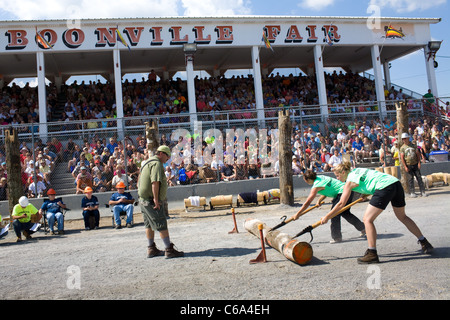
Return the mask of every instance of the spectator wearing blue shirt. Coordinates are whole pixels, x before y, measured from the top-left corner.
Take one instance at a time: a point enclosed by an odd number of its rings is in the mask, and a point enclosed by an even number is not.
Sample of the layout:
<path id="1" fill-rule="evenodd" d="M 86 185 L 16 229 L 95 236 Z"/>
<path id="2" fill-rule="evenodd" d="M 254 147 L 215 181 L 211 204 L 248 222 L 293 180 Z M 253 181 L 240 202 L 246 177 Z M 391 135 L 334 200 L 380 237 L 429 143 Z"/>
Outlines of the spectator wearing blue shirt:
<path id="1" fill-rule="evenodd" d="M 107 147 L 111 155 L 114 153 L 116 147 L 118 147 L 118 145 L 115 138 L 111 136 L 110 141 L 106 146 L 106 149 Z"/>
<path id="2" fill-rule="evenodd" d="M 43 211 L 46 211 L 46 218 L 48 222 L 51 234 L 55 234 L 54 229 L 54 224 L 56 219 L 58 226 L 58 234 L 64 234 L 64 216 L 62 212 L 61 208 L 66 208 L 66 205 L 63 203 L 61 198 L 56 198 L 56 191 L 53 189 L 49 189 L 47 192 L 49 199 L 48 201 L 44 201 L 39 211 L 40 214 L 43 214 Z"/>
<path id="3" fill-rule="evenodd" d="M 126 223 L 126 227 L 132 227 L 131 223 L 133 218 L 133 204 L 135 200 L 133 198 L 129 192 L 125 192 L 125 185 L 122 181 L 116 184 L 117 193 L 112 194 L 108 205 L 113 205 L 113 213 L 116 226 L 115 229 L 120 229 L 121 225 L 120 212 L 125 211 L 127 216 Z"/>
<path id="4" fill-rule="evenodd" d="M 360 136 L 356 136 L 355 140 L 352 144 L 352 150 L 354 154 L 355 158 L 355 159 L 359 159 L 363 157 L 364 153 L 364 144 L 359 137 Z"/>
<path id="5" fill-rule="evenodd" d="M 91 230 L 90 221 L 90 217 L 94 215 L 95 222 L 94 229 L 99 229 L 100 214 L 98 209 L 99 207 L 99 202 L 97 197 L 93 195 L 93 189 L 90 187 L 86 187 L 84 190 L 85 195 L 82 199 L 81 206 L 83 210 L 82 214 L 84 219 L 85 230 Z"/>

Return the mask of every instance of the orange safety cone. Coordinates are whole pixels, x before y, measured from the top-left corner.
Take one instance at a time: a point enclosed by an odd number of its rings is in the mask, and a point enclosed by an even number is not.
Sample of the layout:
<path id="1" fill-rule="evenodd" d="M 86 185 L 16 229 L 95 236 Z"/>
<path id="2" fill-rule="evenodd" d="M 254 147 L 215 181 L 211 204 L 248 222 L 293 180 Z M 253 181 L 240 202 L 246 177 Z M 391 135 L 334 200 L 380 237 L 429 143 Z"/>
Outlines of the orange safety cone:
<path id="1" fill-rule="evenodd" d="M 234 208 L 231 208 L 232 215 L 234 223 L 234 229 L 232 231 L 228 232 L 230 234 L 235 233 L 239 233 L 237 227 L 236 219 L 235 215 L 235 211 Z"/>
<path id="2" fill-rule="evenodd" d="M 265 263 L 267 262 L 265 248 L 265 244 L 263 232 L 263 224 L 259 224 L 258 227 L 259 233 L 260 231 L 260 236 L 262 248 L 262 250 L 256 259 L 253 259 L 249 261 L 250 264 L 261 263 Z"/>

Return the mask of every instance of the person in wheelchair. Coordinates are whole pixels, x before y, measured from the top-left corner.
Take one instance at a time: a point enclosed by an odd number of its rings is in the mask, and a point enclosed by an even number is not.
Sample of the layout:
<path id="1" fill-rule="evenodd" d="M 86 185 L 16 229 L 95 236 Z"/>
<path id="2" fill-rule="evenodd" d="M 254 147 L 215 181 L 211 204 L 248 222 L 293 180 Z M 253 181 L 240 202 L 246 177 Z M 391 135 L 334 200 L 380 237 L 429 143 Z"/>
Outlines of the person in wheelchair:
<path id="1" fill-rule="evenodd" d="M 110 206 L 113 206 L 113 213 L 116 226 L 115 225 L 116 230 L 121 228 L 121 223 L 120 212 L 126 212 L 126 227 L 132 227 L 133 215 L 133 209 L 134 211 L 133 205 L 135 201 L 132 196 L 129 192 L 125 192 L 125 185 L 121 180 L 116 186 L 117 192 L 112 194 L 109 203 Z"/>
<path id="2" fill-rule="evenodd" d="M 64 216 L 61 209 L 66 209 L 66 205 L 62 202 L 62 198 L 56 198 L 56 191 L 51 188 L 47 192 L 48 200 L 44 201 L 39 211 L 41 215 L 45 212 L 51 234 L 55 235 L 54 229 L 55 219 L 57 222 L 58 234 L 60 235 L 64 234 Z"/>
<path id="3" fill-rule="evenodd" d="M 85 230 L 91 230 L 90 217 L 94 217 L 95 222 L 94 229 L 99 229 L 100 214 L 98 209 L 99 207 L 99 202 L 97 197 L 93 195 L 93 189 L 90 187 L 86 187 L 84 190 L 85 195 L 82 199 L 81 204 L 83 210 L 82 214 L 84 219 Z"/>

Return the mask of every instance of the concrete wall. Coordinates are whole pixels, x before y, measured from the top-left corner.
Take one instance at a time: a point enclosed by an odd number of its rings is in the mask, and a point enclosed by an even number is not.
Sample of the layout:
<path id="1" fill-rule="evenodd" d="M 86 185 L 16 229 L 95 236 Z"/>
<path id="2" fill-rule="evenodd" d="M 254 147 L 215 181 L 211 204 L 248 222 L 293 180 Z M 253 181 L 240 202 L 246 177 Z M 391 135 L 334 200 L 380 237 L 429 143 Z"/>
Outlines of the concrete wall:
<path id="1" fill-rule="evenodd" d="M 233 195 L 233 200 L 235 204 L 237 194 L 245 192 L 264 191 L 275 188 L 279 188 L 279 178 L 268 178 L 262 179 L 214 183 L 193 185 L 170 187 L 168 190 L 169 210 L 184 208 L 184 199 L 190 196 L 202 196 L 207 198 L 207 203 L 209 203 L 209 198 L 218 195 Z M 81 200 L 84 195 L 70 195 L 63 197 L 63 201 L 71 210 L 66 213 L 66 219 L 81 219 Z M 450 162 L 443 162 L 439 163 L 427 163 L 422 165 L 421 173 L 424 175 L 440 172 L 450 173 Z M 306 184 L 301 176 L 294 176 L 293 182 L 294 184 L 294 193 L 295 197 L 300 197 L 307 196 L 310 190 L 310 186 Z M 111 216 L 111 209 L 104 207 L 108 202 L 112 192 L 95 193 L 99 200 L 101 216 Z M 7 216 L 9 211 L 9 206 L 8 201 L 0 201 L 0 211 L 2 216 Z M 29 199 L 38 209 L 42 204 L 44 199 Z M 130 190 L 133 197 L 137 200 L 137 190 Z M 140 206 L 135 206 L 135 212 L 140 212 Z M 327 175 L 334 177 L 333 173 L 323 173 Z"/>

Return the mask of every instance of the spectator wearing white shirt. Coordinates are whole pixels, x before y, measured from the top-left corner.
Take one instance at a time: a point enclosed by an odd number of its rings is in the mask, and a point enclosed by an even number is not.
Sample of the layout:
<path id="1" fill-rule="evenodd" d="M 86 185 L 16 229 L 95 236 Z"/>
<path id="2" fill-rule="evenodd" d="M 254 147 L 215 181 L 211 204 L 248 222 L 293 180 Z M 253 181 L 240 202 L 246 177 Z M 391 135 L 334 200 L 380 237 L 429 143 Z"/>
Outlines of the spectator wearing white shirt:
<path id="1" fill-rule="evenodd" d="M 339 153 L 339 150 L 335 148 L 334 151 L 334 153 L 330 158 L 328 162 L 329 167 L 330 165 L 331 171 L 333 171 L 336 166 L 341 163 L 342 163 L 342 157 Z"/>

